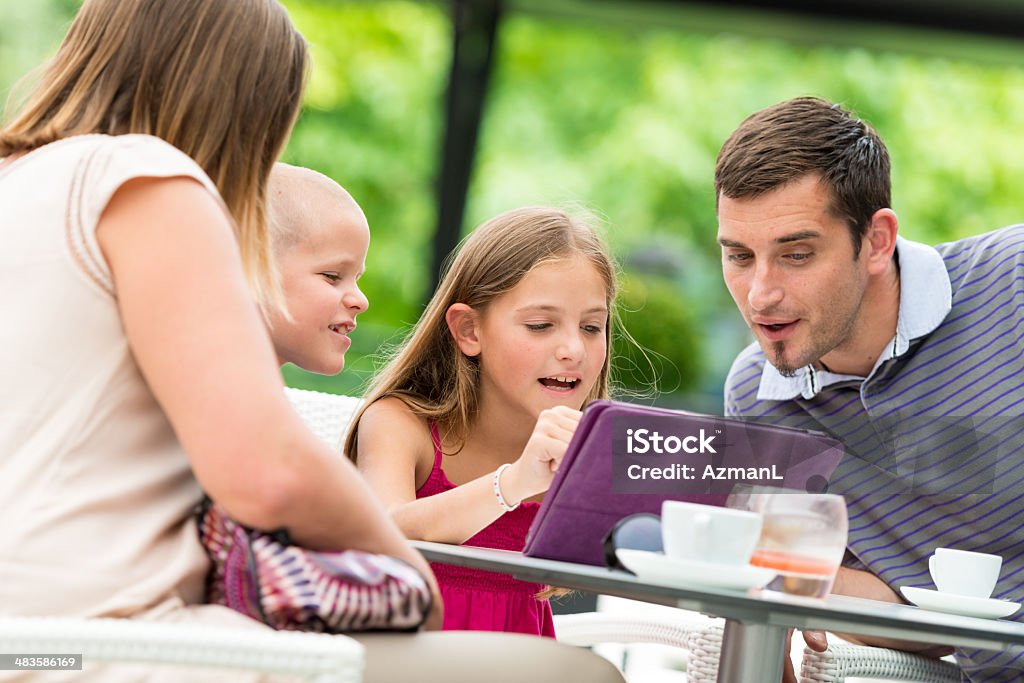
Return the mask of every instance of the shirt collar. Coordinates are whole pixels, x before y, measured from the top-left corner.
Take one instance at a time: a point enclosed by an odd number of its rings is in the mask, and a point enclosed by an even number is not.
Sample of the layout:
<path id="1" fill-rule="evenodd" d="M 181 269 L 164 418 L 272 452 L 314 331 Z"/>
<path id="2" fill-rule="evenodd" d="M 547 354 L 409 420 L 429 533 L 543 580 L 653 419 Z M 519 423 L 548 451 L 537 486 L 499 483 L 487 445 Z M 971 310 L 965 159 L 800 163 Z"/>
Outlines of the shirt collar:
<path id="1" fill-rule="evenodd" d="M 952 293 L 950 280 L 941 255 L 932 247 L 897 236 L 896 251 L 900 269 L 900 298 L 896 333 L 880 356 L 871 373 L 883 362 L 906 353 L 911 341 L 929 334 L 939 326 L 951 309 Z M 792 377 L 784 377 L 770 362 L 765 361 L 757 398 L 761 400 L 790 400 L 800 396 L 810 399 L 825 387 L 838 382 L 851 380 L 864 381 L 863 377 L 816 370 L 810 365 L 798 369 Z"/>

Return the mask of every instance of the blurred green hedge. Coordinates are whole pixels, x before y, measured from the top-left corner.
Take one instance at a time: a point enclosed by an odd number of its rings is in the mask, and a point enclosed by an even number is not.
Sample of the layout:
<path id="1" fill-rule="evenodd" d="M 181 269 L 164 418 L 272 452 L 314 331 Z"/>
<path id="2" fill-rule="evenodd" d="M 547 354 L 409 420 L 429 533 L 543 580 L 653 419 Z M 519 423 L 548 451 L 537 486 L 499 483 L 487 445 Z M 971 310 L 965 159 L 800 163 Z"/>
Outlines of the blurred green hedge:
<path id="1" fill-rule="evenodd" d="M 1024 126 L 1024 72 L 1019 48 L 1002 63 L 970 62 L 894 51 L 911 40 L 892 39 L 892 51 L 744 36 L 722 29 L 693 32 L 651 18 L 629 4 L 630 21 L 603 21 L 510 11 L 503 25 L 468 206 L 467 228 L 516 205 L 582 203 L 607 220 L 609 241 L 626 271 L 623 319 L 641 344 L 663 357 L 657 371 L 659 389 L 713 404 L 732 357 L 750 339 L 721 282 L 712 183 L 714 161 L 722 141 L 751 112 L 786 98 L 813 93 L 843 103 L 877 127 L 893 156 L 894 204 L 905 236 L 934 243 L 1020 221 L 1024 159 L 1014 141 Z M 426 297 L 437 168 L 451 36 L 447 5 L 406 1 L 283 0 L 298 27 L 311 41 L 314 65 L 305 107 L 285 159 L 321 170 L 345 185 L 365 208 L 373 234 L 364 285 L 372 306 L 361 318 L 347 372 L 336 378 L 319 378 L 288 370 L 289 383 L 352 393 L 371 371 L 380 345 L 414 322 Z M 76 6 L 74 0 L 35 0 L 29 3 L 0 2 L 0 91 L 55 48 Z M 631 352 L 619 344 L 623 383 L 633 386 L 646 384 Z M 656 250 L 674 267 L 668 272 L 652 272 L 631 257 Z"/>

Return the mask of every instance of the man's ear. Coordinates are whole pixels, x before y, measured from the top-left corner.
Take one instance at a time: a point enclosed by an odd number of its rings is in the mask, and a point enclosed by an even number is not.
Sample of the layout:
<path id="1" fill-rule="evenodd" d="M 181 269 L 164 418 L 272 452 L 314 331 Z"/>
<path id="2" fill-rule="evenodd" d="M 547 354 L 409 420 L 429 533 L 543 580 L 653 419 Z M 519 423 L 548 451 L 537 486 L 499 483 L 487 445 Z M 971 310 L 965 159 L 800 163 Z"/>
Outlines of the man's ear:
<path id="1" fill-rule="evenodd" d="M 445 315 L 445 319 L 450 332 L 456 344 L 464 355 L 471 357 L 479 356 L 481 352 L 481 346 L 478 333 L 480 318 L 479 314 L 469 305 L 462 303 L 455 303 L 448 308 Z"/>
<path id="2" fill-rule="evenodd" d="M 873 214 L 863 238 L 862 249 L 862 257 L 866 258 L 868 273 L 872 275 L 879 275 L 885 273 L 890 266 L 895 248 L 898 228 L 898 220 L 895 212 L 888 208 L 882 208 Z"/>

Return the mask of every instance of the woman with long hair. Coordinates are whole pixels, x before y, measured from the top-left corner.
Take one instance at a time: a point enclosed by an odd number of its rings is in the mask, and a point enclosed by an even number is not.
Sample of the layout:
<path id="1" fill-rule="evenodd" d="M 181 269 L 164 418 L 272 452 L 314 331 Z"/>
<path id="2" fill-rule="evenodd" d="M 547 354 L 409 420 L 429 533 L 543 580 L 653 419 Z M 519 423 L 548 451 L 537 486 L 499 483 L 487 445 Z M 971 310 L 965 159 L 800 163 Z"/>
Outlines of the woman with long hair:
<path id="1" fill-rule="evenodd" d="M 208 565 L 192 515 L 203 489 L 238 522 L 263 530 L 286 529 L 297 543 L 315 549 L 353 548 L 400 557 L 434 580 L 423 558 L 412 550 L 349 462 L 320 442 L 290 410 L 263 315 L 282 303 L 266 226 L 266 188 L 271 167 L 286 143 L 299 109 L 308 60 L 306 44 L 276 0 L 85 0 L 53 61 L 0 136 L 0 351 L 7 360 L 0 389 L 0 493 L 4 520 L 0 543 L 0 614 L 102 616 L 256 628 L 260 625 L 220 606 L 201 604 Z M 516 677 L 525 659 L 564 664 L 549 680 L 588 663 L 588 657 L 501 640 L 456 641 L 403 635 L 368 637 L 366 681 L 398 680 L 396 651 L 447 681 Z M 101 669 L 88 664 L 86 672 L 103 680 L 154 680 L 154 672 Z M 459 657 L 468 650 L 481 654 L 483 661 Z M 439 599 L 430 623 L 440 623 Z"/>

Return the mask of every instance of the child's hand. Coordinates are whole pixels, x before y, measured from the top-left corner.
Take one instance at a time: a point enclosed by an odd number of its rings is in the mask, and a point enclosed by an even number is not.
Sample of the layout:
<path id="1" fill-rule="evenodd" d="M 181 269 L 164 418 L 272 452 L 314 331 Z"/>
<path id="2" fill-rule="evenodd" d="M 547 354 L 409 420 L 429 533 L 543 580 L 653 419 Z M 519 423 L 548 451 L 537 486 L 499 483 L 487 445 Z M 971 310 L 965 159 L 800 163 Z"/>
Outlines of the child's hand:
<path id="1" fill-rule="evenodd" d="M 511 505 L 524 499 L 546 491 L 559 467 L 568 445 L 578 425 L 583 412 L 563 406 L 543 410 L 539 416 L 532 434 L 520 458 L 505 471 L 500 482 L 504 497 Z"/>

